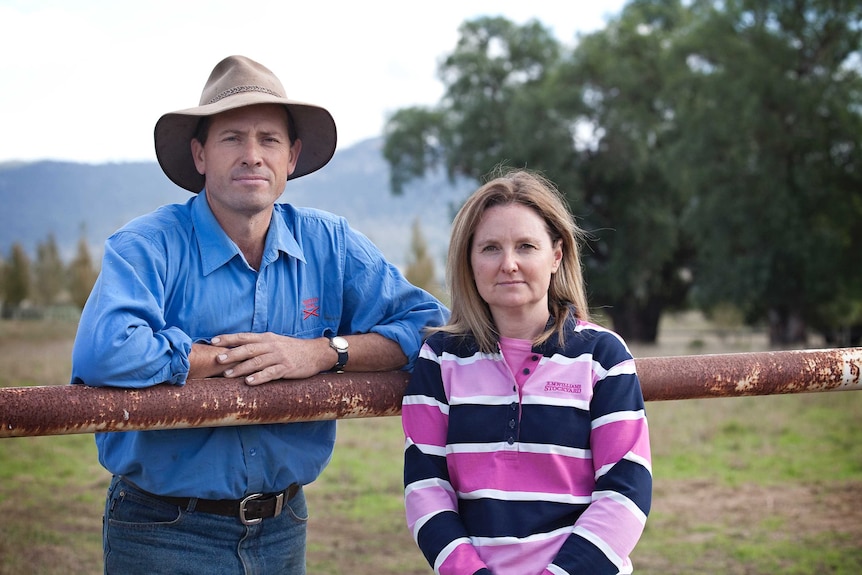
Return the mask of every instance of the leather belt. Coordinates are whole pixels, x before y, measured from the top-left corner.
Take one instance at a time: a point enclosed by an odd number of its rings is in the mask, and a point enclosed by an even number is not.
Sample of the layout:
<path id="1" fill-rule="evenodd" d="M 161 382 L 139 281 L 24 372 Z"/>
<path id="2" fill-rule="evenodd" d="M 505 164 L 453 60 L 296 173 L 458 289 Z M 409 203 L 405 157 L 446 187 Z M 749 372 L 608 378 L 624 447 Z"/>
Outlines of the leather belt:
<path id="1" fill-rule="evenodd" d="M 300 486 L 294 483 L 282 492 L 270 494 L 257 493 L 251 494 L 239 500 L 212 500 L 196 498 L 163 496 L 151 493 L 138 488 L 142 492 L 151 497 L 176 506 L 188 509 L 194 499 L 194 510 L 206 513 L 236 517 L 245 525 L 253 525 L 259 523 L 265 518 L 277 517 L 281 514 L 284 503 L 288 502 L 299 492 Z"/>

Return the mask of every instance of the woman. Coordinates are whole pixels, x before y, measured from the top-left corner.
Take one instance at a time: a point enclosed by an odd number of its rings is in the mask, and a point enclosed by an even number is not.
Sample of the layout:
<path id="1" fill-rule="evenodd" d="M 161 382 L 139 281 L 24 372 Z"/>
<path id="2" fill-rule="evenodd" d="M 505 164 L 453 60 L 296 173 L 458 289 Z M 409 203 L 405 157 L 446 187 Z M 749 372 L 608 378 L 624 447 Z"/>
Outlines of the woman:
<path id="1" fill-rule="evenodd" d="M 449 324 L 432 330 L 421 352 L 403 401 L 402 417 L 405 436 L 405 500 L 408 526 L 430 565 L 440 574 L 523 575 L 632 573 L 629 555 L 641 535 L 650 506 L 652 485 L 650 447 L 643 399 L 632 356 L 620 336 L 589 321 L 578 243 L 582 236 L 557 189 L 543 177 L 518 170 L 488 182 L 469 198 L 454 219 L 447 266 L 447 279 L 452 303 Z"/>

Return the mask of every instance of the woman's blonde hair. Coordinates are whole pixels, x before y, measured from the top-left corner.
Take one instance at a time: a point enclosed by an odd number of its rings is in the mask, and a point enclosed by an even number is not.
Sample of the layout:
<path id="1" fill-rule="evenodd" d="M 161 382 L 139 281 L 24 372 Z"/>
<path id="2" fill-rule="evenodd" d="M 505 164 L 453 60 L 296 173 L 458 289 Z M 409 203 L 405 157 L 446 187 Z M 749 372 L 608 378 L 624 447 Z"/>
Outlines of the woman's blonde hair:
<path id="1" fill-rule="evenodd" d="M 475 231 L 484 213 L 489 207 L 519 204 L 534 210 L 543 220 L 553 242 L 560 239 L 562 247 L 562 260 L 557 272 L 552 275 L 548 292 L 549 313 L 553 320 L 547 329 L 536 338 L 534 344 L 542 343 L 556 333 L 561 344 L 564 340 L 563 325 L 573 305 L 576 318 L 589 320 L 588 307 L 579 250 L 585 234 L 576 224 L 563 197 L 554 184 L 539 174 L 523 170 L 507 172 L 489 181 L 474 192 L 460 209 L 453 221 L 446 268 L 447 285 L 451 301 L 449 323 L 433 330 L 460 335 L 473 335 L 481 351 L 489 353 L 497 351 L 498 334 L 488 304 L 481 298 L 475 283 L 470 254 Z"/>

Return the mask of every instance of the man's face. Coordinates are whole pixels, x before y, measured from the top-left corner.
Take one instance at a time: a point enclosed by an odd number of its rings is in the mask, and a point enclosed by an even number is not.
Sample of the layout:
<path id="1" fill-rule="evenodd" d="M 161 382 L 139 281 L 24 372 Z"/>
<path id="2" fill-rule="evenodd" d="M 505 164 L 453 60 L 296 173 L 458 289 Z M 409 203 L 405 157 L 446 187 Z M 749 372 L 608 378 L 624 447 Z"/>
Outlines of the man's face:
<path id="1" fill-rule="evenodd" d="M 301 146 L 299 139 L 292 146 L 288 137 L 288 117 L 286 109 L 281 105 L 266 104 L 239 108 L 213 116 L 205 145 L 201 145 L 197 140 L 192 140 L 192 151 L 197 171 L 206 177 L 206 193 L 215 215 L 241 214 L 250 216 L 269 211 L 284 189 L 288 175 L 295 169 Z"/>

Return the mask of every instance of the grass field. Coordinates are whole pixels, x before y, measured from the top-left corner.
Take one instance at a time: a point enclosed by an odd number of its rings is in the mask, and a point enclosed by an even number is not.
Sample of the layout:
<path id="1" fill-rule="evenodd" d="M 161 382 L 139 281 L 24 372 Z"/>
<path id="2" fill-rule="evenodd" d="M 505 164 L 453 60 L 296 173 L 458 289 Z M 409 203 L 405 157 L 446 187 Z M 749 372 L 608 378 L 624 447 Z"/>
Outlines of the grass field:
<path id="1" fill-rule="evenodd" d="M 781 396 L 654 402 L 647 404 L 653 449 L 655 485 L 653 507 L 644 536 L 632 557 L 637 574 L 685 574 L 759 575 L 848 574 L 862 572 L 862 432 L 862 391 Z M 92 435 L 0 439 L 0 574 L 101 574 L 101 513 L 108 475 L 98 464 Z M 307 488 L 311 514 L 308 557 L 310 574 L 426 574 L 431 573 L 404 526 L 401 486 L 401 431 L 398 417 L 340 421 L 338 445 L 332 463 L 320 479 Z M 66 384 L 74 324 L 0 322 L 0 386 Z M 662 327 L 660 345 L 632 349 L 636 357 L 765 350 L 763 336 L 755 332 L 719 333 L 694 315 L 672 317 Z"/>

